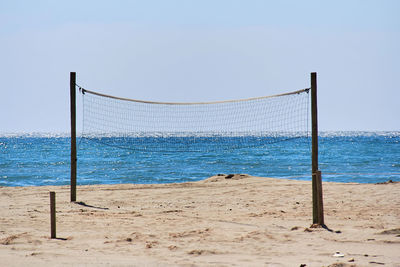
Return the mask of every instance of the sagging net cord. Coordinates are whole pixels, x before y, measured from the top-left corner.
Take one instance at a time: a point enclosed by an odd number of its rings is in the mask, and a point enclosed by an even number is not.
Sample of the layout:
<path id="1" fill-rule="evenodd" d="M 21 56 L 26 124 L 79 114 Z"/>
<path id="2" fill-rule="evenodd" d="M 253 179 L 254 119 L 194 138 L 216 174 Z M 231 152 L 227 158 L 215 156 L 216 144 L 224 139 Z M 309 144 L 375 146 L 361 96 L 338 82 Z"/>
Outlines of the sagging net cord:
<path id="1" fill-rule="evenodd" d="M 113 96 L 92 91 L 85 89 L 77 84 L 75 84 L 79 89 L 80 92 L 84 95 L 87 93 L 99 96 L 106 97 L 118 100 L 135 102 L 140 103 L 152 104 L 169 105 L 201 105 L 214 104 L 229 103 L 247 101 L 263 99 L 291 95 L 305 93 L 303 92 L 309 93 L 309 92 L 311 88 L 307 88 L 291 92 L 279 94 L 268 96 L 257 97 L 244 99 L 228 100 L 221 101 L 201 102 L 161 102 L 141 100 L 125 98 Z"/>
<path id="2" fill-rule="evenodd" d="M 111 147 L 133 151 L 140 152 L 149 152 L 150 149 L 142 148 L 144 149 L 137 148 L 133 148 L 116 144 L 112 144 L 105 142 L 107 141 L 102 141 L 102 138 L 97 138 L 81 136 L 78 146 L 78 148 L 81 142 L 81 141 L 85 139 L 100 144 Z M 238 149 L 248 149 L 257 147 L 260 148 L 265 148 L 269 145 L 301 138 L 303 137 L 293 137 L 291 138 L 286 138 L 273 141 L 273 142 L 269 141 L 268 144 L 257 145 L 257 144 L 241 146 L 239 147 L 233 147 L 224 148 L 224 152 L 231 152 Z M 189 148 L 181 151 L 177 151 L 172 149 L 168 150 L 162 150 L 158 149 L 157 152 L 165 154 L 174 154 L 177 152 L 187 152 L 191 153 L 202 152 L 213 152 L 216 150 L 214 149 L 209 149 L 211 150 L 204 149 L 192 150 Z"/>
<path id="3" fill-rule="evenodd" d="M 234 149 L 261 146 L 303 137 L 309 138 L 308 119 L 309 99 L 308 94 L 309 88 L 278 95 L 246 99 L 209 102 L 184 103 L 147 101 L 115 97 L 87 90 L 77 85 L 84 99 L 88 97 L 88 101 L 83 101 L 84 105 L 83 138 L 92 140 L 106 145 L 138 151 L 146 151 L 169 152 L 183 151 L 194 152 L 203 151 L 207 152 L 219 149 Z M 300 95 L 307 97 L 296 97 Z"/>

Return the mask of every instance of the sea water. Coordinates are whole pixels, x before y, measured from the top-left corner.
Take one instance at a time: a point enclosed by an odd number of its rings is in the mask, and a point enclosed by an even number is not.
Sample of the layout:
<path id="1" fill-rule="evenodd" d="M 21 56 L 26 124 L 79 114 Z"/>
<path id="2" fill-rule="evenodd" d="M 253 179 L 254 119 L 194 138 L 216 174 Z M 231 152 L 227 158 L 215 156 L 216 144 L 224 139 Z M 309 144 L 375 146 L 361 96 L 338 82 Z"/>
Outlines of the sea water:
<path id="1" fill-rule="evenodd" d="M 309 137 L 296 138 L 261 146 L 245 145 L 241 148 L 226 150 L 180 152 L 169 150 L 160 152 L 143 150 L 125 149 L 118 146 L 109 146 L 87 139 L 78 137 L 77 185 L 130 183 L 141 184 L 164 183 L 176 183 L 201 180 L 217 174 L 244 173 L 257 176 L 306 180 L 311 180 L 311 141 Z M 319 168 L 322 172 L 322 181 L 369 183 L 376 183 L 391 180 L 400 182 L 400 132 L 330 132 L 319 135 Z M 70 181 L 70 139 L 67 135 L 51 134 L 2 134 L 0 138 L 0 186 L 68 185 Z M 254 142 L 250 139 L 242 138 L 243 142 Z"/>

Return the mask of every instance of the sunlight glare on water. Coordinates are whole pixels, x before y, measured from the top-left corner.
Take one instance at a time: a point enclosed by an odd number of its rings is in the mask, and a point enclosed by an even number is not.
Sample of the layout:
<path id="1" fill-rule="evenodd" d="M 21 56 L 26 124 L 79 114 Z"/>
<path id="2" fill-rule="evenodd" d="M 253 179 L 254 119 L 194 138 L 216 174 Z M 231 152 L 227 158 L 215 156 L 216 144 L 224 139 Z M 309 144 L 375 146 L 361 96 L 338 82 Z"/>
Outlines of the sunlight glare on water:
<path id="1" fill-rule="evenodd" d="M 256 176 L 310 180 L 311 165 L 310 146 L 310 139 L 305 137 L 259 146 L 248 145 L 238 149 L 224 150 L 182 152 L 166 151 L 162 152 L 150 151 L 151 152 L 129 150 L 104 145 L 86 139 L 78 140 L 78 184 L 158 183 L 197 181 L 221 173 L 245 173 Z M 400 181 L 400 132 L 331 132 L 322 134 L 319 138 L 319 167 L 322 172 L 324 181 L 371 183 L 381 182 L 389 180 Z M 63 185 L 69 184 L 70 174 L 70 141 L 66 135 L 56 134 L 28 134 L 22 135 L 11 134 L 0 136 L 0 186 Z M 250 137 L 246 142 L 255 142 Z"/>

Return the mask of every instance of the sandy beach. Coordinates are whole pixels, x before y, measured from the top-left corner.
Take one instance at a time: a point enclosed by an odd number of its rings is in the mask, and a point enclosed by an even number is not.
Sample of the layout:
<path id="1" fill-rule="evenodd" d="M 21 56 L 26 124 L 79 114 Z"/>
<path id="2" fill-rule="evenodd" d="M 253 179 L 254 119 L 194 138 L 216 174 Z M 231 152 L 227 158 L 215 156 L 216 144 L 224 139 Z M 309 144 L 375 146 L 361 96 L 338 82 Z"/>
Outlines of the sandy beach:
<path id="1" fill-rule="evenodd" d="M 135 185 L 131 184 L 78 186 L 77 203 L 70 203 L 69 186 L 23 187 L 0 187 L 0 266 L 306 266 L 400 266 L 400 183 L 368 184 L 323 183 L 325 216 L 325 222 L 328 228 L 310 228 L 312 220 L 311 182 L 235 175 L 229 179 L 224 176 L 216 176 L 202 181 L 191 183 L 152 185 Z M 56 191 L 57 239 L 50 239 L 49 191 Z"/>

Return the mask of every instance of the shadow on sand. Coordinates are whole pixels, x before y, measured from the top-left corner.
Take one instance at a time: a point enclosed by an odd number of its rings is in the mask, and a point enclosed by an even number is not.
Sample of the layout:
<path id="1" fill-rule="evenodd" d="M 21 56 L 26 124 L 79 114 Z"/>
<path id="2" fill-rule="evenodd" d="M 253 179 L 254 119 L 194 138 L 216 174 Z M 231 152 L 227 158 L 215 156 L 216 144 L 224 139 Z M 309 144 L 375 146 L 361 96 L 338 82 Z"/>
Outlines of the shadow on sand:
<path id="1" fill-rule="evenodd" d="M 79 201 L 81 202 L 74 202 L 74 203 L 85 207 L 104 210 L 109 210 L 109 208 L 99 207 L 87 204 L 85 202 Z"/>

